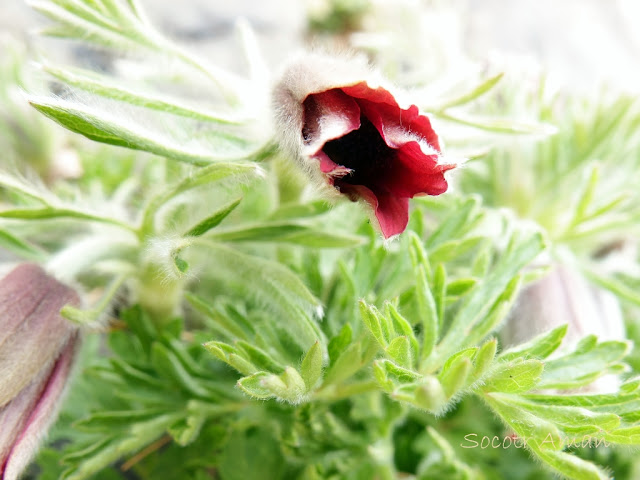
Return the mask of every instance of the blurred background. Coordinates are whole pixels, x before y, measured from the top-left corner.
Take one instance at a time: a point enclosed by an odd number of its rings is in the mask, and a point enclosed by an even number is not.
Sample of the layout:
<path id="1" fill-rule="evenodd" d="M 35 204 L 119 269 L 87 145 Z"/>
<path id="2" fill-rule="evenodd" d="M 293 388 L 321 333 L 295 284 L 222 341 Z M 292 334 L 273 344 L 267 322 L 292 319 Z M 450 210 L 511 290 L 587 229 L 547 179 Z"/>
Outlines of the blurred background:
<path id="1" fill-rule="evenodd" d="M 237 55 L 228 45 L 233 36 L 233 23 L 238 16 L 247 17 L 259 34 L 266 57 L 275 65 L 293 49 L 304 42 L 323 43 L 313 32 L 332 32 L 331 42 L 335 43 L 337 38 L 351 46 L 366 45 L 384 57 L 385 45 L 393 45 L 397 56 L 397 45 L 404 43 L 405 50 L 399 57 L 405 63 L 399 68 L 412 69 L 411 60 L 431 51 L 434 56 L 444 56 L 460 65 L 458 53 L 480 62 L 518 62 L 548 71 L 559 81 L 587 89 L 602 83 L 628 91 L 636 91 L 640 83 L 640 32 L 632 21 L 640 17 L 640 3 L 636 0 L 454 0 L 450 1 L 406 0 L 273 0 L 259 1 L 185 0 L 178 9 L 172 0 L 142 0 L 156 26 L 221 63 L 232 64 Z M 30 41 L 32 32 L 44 22 L 21 0 L 3 0 L 0 9 L 0 31 Z M 105 60 L 95 57 L 88 62 L 98 63 Z M 86 53 L 75 51 L 77 57 Z M 397 35 L 405 41 L 398 43 Z"/>

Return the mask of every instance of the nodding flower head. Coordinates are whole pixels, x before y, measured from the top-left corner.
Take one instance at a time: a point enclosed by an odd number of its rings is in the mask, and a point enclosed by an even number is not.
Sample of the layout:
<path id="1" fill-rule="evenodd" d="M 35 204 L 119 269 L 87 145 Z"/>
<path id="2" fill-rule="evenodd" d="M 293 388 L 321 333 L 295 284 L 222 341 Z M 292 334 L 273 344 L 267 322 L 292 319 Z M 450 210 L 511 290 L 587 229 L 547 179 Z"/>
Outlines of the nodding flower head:
<path id="1" fill-rule="evenodd" d="M 79 305 L 79 298 L 75 291 L 49 275 L 39 266 L 31 264 L 21 264 L 0 280 L 0 393 L 0 478 L 4 480 L 16 480 L 35 452 L 39 442 L 56 416 L 57 408 L 69 376 L 78 343 L 78 329 L 61 317 L 59 312 L 66 303 Z"/>
<path id="2" fill-rule="evenodd" d="M 353 201 L 362 199 L 372 208 L 383 235 L 387 238 L 403 232 L 408 222 L 409 198 L 421 195 L 438 195 L 445 192 L 449 186 L 443 174 L 456 165 L 440 163 L 440 144 L 428 118 L 414 105 L 402 108 L 392 93 L 381 85 L 372 72 L 356 59 L 336 58 L 314 54 L 310 54 L 290 64 L 273 91 L 277 115 L 277 130 L 281 136 L 281 142 L 311 175 Z"/>

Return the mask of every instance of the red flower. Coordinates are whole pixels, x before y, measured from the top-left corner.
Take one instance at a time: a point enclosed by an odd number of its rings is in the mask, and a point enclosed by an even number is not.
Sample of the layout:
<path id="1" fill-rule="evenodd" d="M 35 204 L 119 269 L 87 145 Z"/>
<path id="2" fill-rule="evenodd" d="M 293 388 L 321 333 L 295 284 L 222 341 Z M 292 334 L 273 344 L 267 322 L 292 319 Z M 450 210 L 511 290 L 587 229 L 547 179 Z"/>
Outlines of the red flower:
<path id="1" fill-rule="evenodd" d="M 335 60 L 338 66 L 327 70 L 328 57 L 312 56 L 296 63 L 288 69 L 282 82 L 276 89 L 276 101 L 280 103 L 280 118 L 283 128 L 297 129 L 299 155 L 316 162 L 325 182 L 353 200 L 363 199 L 373 209 L 383 235 L 387 238 L 403 232 L 408 222 L 408 199 L 420 195 L 438 195 L 446 191 L 448 186 L 443 173 L 456 165 L 439 163 L 440 144 L 428 118 L 420 113 L 414 104 L 403 110 L 389 91 L 382 87 L 371 87 L 365 76 L 371 76 L 365 71 L 360 75 L 346 72 L 345 60 Z M 315 78 L 311 69 L 315 60 L 319 70 Z M 291 100 L 301 103 L 301 107 L 296 109 Z"/>

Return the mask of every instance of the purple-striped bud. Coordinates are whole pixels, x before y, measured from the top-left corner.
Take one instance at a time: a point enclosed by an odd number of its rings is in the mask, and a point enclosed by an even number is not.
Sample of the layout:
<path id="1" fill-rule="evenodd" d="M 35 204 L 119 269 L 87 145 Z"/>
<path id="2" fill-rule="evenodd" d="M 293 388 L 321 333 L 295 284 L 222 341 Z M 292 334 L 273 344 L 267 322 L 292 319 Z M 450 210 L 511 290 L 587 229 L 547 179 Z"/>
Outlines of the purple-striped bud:
<path id="1" fill-rule="evenodd" d="M 372 210 L 385 238 L 404 232 L 408 221 L 409 199 L 421 195 L 438 195 L 445 192 L 448 186 L 444 173 L 456 166 L 441 162 L 439 139 L 426 115 L 420 113 L 417 106 L 400 102 L 363 62 L 356 58 L 344 58 L 310 53 L 289 64 L 274 90 L 277 130 L 281 143 L 309 174 L 330 192 L 338 192 L 352 200 L 363 200 Z"/>
<path id="2" fill-rule="evenodd" d="M 625 328 L 621 309 L 617 298 L 612 293 L 592 285 L 578 272 L 564 265 L 553 265 L 551 271 L 542 278 L 525 287 L 520 294 L 506 324 L 501 333 L 506 346 L 518 345 L 532 339 L 538 335 L 564 324 L 569 324 L 562 348 L 571 348 L 581 339 L 588 335 L 596 335 L 600 341 L 625 339 Z M 590 387 L 590 391 L 601 392 L 615 389 L 617 381 L 604 377 Z"/>
<path id="3" fill-rule="evenodd" d="M 0 280 L 0 392 L 0 480 L 16 480 L 36 452 L 41 439 L 56 416 L 58 406 L 70 373 L 78 341 L 78 328 L 61 317 L 60 310 L 66 304 L 80 305 L 79 298 L 75 291 L 49 275 L 39 266 L 32 264 L 21 264 Z"/>

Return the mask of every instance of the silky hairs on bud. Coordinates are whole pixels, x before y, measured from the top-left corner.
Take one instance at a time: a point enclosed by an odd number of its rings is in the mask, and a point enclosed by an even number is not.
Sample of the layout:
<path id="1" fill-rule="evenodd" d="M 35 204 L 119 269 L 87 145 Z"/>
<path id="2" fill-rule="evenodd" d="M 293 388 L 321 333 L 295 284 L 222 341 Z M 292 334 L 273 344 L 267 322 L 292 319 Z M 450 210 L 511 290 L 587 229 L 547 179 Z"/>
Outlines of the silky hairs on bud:
<path id="1" fill-rule="evenodd" d="M 310 175 L 316 176 L 319 184 L 324 183 L 313 159 L 303 157 L 303 151 L 305 147 L 301 134 L 304 123 L 304 111 L 303 102 L 309 94 L 328 90 L 358 83 L 364 80 L 373 87 L 382 85 L 382 80 L 370 66 L 364 56 L 355 54 L 343 54 L 334 56 L 315 52 L 302 52 L 288 62 L 279 76 L 280 80 L 273 89 L 273 97 L 276 125 L 276 129 L 280 137 L 280 144 L 293 159 L 297 160 L 302 168 Z"/>

